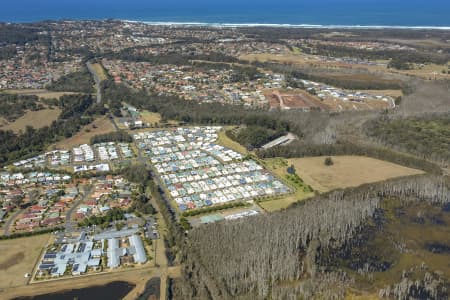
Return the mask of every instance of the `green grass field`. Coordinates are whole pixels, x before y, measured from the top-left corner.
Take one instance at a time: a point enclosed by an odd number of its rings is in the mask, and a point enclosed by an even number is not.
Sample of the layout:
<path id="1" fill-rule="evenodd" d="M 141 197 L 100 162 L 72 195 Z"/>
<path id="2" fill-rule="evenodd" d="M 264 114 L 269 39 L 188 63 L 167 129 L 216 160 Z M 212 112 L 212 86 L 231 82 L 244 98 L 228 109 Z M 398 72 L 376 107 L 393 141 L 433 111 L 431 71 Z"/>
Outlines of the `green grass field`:
<path id="1" fill-rule="evenodd" d="M 290 187 L 293 192 L 287 195 L 275 197 L 271 199 L 258 202 L 258 205 L 267 211 L 275 211 L 280 210 L 286 208 L 292 204 L 314 196 L 315 194 L 312 188 L 307 185 L 301 178 L 296 175 L 289 174 L 287 171 L 289 165 L 287 160 L 283 158 L 275 158 L 271 159 L 267 159 L 260 161 L 260 163 L 286 184 Z"/>

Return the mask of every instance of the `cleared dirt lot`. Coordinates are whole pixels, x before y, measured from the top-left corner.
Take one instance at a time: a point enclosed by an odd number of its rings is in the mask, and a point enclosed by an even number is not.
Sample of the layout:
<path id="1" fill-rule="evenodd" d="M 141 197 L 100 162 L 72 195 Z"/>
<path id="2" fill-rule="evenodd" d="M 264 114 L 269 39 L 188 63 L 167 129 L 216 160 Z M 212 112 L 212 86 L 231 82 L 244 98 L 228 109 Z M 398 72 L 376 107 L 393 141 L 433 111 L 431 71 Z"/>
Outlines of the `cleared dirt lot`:
<path id="1" fill-rule="evenodd" d="M 321 101 L 317 98 L 302 90 L 297 90 L 289 92 L 275 90 L 264 93 L 269 100 L 269 104 L 271 108 L 293 109 L 324 110 L 329 110 L 329 107 L 321 103 Z"/>
<path id="2" fill-rule="evenodd" d="M 50 235 L 46 234 L 47 235 L 41 235 L 30 237 L 8 240 L 0 241 L 0 298 L 5 299 L 1 296 L 4 289 L 13 287 L 22 286 L 27 283 L 28 279 L 23 276 L 27 273 L 31 273 L 44 247 L 49 240 Z"/>
<path id="3" fill-rule="evenodd" d="M 0 127 L 0 129 L 5 130 L 11 130 L 17 133 L 21 130 L 25 130 L 26 126 L 31 126 L 37 129 L 47 126 L 51 125 L 51 123 L 57 119 L 61 112 L 61 109 L 45 109 L 37 111 L 29 111 L 24 115 L 13 122 Z"/>
<path id="4" fill-rule="evenodd" d="M 298 175 L 309 185 L 318 191 L 323 192 L 341 188 L 354 187 L 367 183 L 382 181 L 390 178 L 420 174 L 424 172 L 418 170 L 405 167 L 391 163 L 371 158 L 358 156 L 332 156 L 334 165 L 326 167 L 324 163 L 325 157 L 316 157 L 293 159 L 288 159 L 288 164 L 294 164 Z"/>

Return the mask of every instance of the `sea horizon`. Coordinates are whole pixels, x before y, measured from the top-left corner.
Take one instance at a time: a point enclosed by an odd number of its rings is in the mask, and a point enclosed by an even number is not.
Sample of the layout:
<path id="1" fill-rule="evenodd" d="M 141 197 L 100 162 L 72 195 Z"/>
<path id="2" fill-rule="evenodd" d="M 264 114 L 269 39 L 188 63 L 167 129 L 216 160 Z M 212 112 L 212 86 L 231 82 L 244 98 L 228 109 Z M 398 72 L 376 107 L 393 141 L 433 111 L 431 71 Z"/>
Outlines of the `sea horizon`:
<path id="1" fill-rule="evenodd" d="M 450 2 L 445 0 L 430 0 L 426 2 L 419 0 L 411 0 L 406 3 L 402 0 L 319 0 L 313 1 L 291 0 L 261 0 L 257 1 L 245 0 L 189 0 L 165 0 L 164 2 L 147 0 L 98 0 L 94 1 L 82 0 L 69 0 L 65 1 L 55 0 L 4 0 L 0 14 L 0 22 L 17 23 L 28 23 L 49 20 L 57 21 L 62 20 L 104 20 L 108 19 L 127 20 L 152 24 L 169 25 L 175 24 L 184 25 L 225 26 L 233 27 L 240 26 L 303 27 L 323 27 L 340 28 L 344 27 L 373 28 L 431 28 L 446 29 L 450 28 Z"/>

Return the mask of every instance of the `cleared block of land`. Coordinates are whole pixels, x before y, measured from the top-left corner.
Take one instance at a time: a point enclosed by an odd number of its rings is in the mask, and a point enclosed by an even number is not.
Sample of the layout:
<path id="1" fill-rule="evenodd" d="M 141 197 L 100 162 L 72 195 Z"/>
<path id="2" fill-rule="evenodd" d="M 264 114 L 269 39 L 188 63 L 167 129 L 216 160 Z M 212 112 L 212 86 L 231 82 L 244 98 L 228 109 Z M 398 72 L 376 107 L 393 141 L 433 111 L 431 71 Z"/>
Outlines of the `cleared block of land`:
<path id="1" fill-rule="evenodd" d="M 273 91 L 266 93 L 266 97 L 269 99 L 269 103 L 271 108 L 291 109 L 324 110 L 329 110 L 329 107 L 325 105 L 318 99 L 305 91 L 301 90 L 297 90 L 294 92 L 287 92 Z"/>
<path id="2" fill-rule="evenodd" d="M 45 245 L 49 240 L 49 234 L 23 238 L 0 241 L 0 253 L 3 253 L 0 257 L 0 289 L 26 285 L 28 279 L 23 276 L 27 273 L 31 273 Z"/>
<path id="3" fill-rule="evenodd" d="M 92 68 L 97 75 L 100 81 L 106 80 L 107 78 L 106 72 L 105 71 L 102 65 L 98 63 L 94 63 L 93 65 L 92 63 Z"/>
<path id="4" fill-rule="evenodd" d="M 309 187 L 307 183 L 297 176 L 292 175 L 287 172 L 287 169 L 289 165 L 287 159 L 281 158 L 275 158 L 271 159 L 266 159 L 260 162 L 286 184 L 289 186 L 293 193 L 272 198 L 273 199 L 265 199 L 257 204 L 265 210 L 270 212 L 284 209 L 288 207 L 292 204 L 306 199 L 314 196 L 314 191 Z"/>
<path id="5" fill-rule="evenodd" d="M 69 94 L 75 94 L 72 92 L 60 92 L 50 91 L 43 89 L 21 89 L 17 90 L 5 90 L 4 92 L 11 94 L 30 95 L 35 95 L 42 99 L 46 99 L 59 98 L 64 95 Z"/>
<path id="6" fill-rule="evenodd" d="M 158 113 L 151 112 L 147 111 L 142 111 L 141 114 L 141 118 L 145 123 L 156 124 L 154 123 L 159 123 L 161 120 L 161 115 Z"/>
<path id="7" fill-rule="evenodd" d="M 332 159 L 334 163 L 331 167 L 324 164 L 325 157 L 316 157 L 293 159 L 288 160 L 289 165 L 293 164 L 298 175 L 303 179 L 305 183 L 309 185 L 318 191 L 323 192 L 341 188 L 354 187 L 367 183 L 377 182 L 392 178 L 420 174 L 424 172 L 418 170 L 405 167 L 384 161 L 366 157 L 358 156 L 333 156 Z"/>
<path id="8" fill-rule="evenodd" d="M 0 126 L 0 129 L 5 130 L 11 130 L 15 132 L 19 132 L 21 130 L 25 130 L 26 126 L 31 126 L 37 129 L 47 126 L 51 125 L 51 123 L 57 119 L 61 112 L 61 109 L 45 109 L 37 111 L 29 111 L 24 115 L 13 122 L 3 126 Z"/>
<path id="9" fill-rule="evenodd" d="M 72 148 L 81 144 L 90 144 L 90 140 L 93 136 L 113 132 L 116 130 L 110 120 L 106 117 L 103 117 L 96 120 L 90 124 L 82 128 L 77 134 L 72 137 L 68 139 L 63 140 L 55 145 L 54 144 L 54 148 L 61 149 L 66 149 L 68 150 Z"/>
<path id="10" fill-rule="evenodd" d="M 298 196 L 297 192 L 296 194 L 291 195 L 284 197 L 280 199 L 276 199 L 260 202 L 259 205 L 261 207 L 265 210 L 269 212 L 277 211 L 280 210 L 284 209 L 288 207 L 294 203 L 298 202 L 309 196 L 310 198 L 313 194 L 314 193 L 310 193 L 310 195 Z"/>

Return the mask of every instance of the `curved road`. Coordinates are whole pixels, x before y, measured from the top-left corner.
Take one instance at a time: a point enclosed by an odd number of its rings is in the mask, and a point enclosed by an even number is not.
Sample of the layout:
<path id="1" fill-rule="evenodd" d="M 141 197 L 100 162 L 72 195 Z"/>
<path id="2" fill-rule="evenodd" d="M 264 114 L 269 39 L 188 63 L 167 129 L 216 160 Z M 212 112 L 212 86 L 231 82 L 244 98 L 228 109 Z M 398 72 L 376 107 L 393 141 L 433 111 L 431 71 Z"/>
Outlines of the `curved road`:
<path id="1" fill-rule="evenodd" d="M 4 233 L 5 236 L 10 235 L 9 231 L 11 226 L 17 217 L 23 211 L 22 209 L 18 209 L 8 220 L 5 224 Z"/>
<path id="2" fill-rule="evenodd" d="M 66 212 L 65 225 L 65 230 L 67 234 L 67 232 L 71 232 L 73 231 L 76 224 L 75 223 L 71 221 L 71 217 L 76 208 L 90 195 L 93 189 L 93 187 L 92 186 L 88 187 L 84 186 L 83 196 L 79 197 L 79 199 L 75 201 L 74 205 Z"/>

